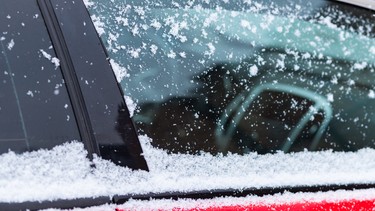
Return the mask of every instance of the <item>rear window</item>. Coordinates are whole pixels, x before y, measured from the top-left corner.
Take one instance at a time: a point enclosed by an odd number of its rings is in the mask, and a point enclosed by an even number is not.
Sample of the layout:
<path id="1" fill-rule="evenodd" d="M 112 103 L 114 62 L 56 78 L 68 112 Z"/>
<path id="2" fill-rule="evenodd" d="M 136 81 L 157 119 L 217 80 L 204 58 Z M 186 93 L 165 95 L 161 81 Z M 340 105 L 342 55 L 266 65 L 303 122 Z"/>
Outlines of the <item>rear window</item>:
<path id="1" fill-rule="evenodd" d="M 35 1 L 14 0 L 2 2 L 0 9 L 0 122 L 0 153 L 6 152 L 10 150 L 20 152 L 45 148 L 49 149 L 64 142 L 74 140 L 80 140 L 80 137 L 72 108 L 65 84 L 59 65 L 59 61 L 56 56 L 41 14 Z"/>

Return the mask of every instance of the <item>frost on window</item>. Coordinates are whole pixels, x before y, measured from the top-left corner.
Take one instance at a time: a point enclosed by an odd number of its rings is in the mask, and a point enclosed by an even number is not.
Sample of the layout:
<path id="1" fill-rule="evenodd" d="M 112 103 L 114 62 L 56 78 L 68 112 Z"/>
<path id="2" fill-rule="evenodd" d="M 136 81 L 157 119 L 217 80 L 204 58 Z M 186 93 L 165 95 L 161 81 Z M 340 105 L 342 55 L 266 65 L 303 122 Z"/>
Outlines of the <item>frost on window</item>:
<path id="1" fill-rule="evenodd" d="M 314 151 L 331 149 L 337 151 L 354 151 L 367 147 L 375 147 L 375 134 L 371 128 L 375 127 L 374 97 L 375 61 L 374 17 L 372 12 L 324 1 L 302 1 L 294 4 L 264 1 L 125 1 L 105 1 L 97 1 L 89 6 L 94 20 L 99 20 L 98 29 L 112 59 L 126 71 L 127 77 L 121 77 L 121 83 L 127 96 L 131 97 L 137 105 L 133 118 L 140 133 L 151 137 L 155 146 L 163 148 L 173 153 L 225 153 L 229 152 L 243 154 L 252 152 L 267 153 L 280 151 L 291 152 L 307 150 Z"/>

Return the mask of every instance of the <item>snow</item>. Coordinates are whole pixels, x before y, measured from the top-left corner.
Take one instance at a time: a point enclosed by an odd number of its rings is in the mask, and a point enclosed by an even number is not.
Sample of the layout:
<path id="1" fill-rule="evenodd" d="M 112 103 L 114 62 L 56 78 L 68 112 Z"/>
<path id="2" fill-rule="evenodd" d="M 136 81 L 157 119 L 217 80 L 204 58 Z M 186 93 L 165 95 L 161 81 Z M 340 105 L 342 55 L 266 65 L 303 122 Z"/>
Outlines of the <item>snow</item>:
<path id="1" fill-rule="evenodd" d="M 98 32 L 99 36 L 103 35 L 105 33 L 104 24 L 99 17 L 98 17 L 94 15 L 92 15 L 91 18 L 93 22 L 97 32 Z M 90 5 L 89 3 L 85 5 Z"/>
<path id="2" fill-rule="evenodd" d="M 151 145 L 152 140 L 146 136 L 139 136 L 150 172 L 136 171 L 116 165 L 97 156 L 91 162 L 87 157 L 87 152 L 81 142 L 73 141 L 49 150 L 41 150 L 19 154 L 11 152 L 0 155 L 0 202 L 16 202 L 67 199 L 87 197 L 112 196 L 116 194 L 141 194 L 179 191 L 183 192 L 232 188 L 236 189 L 291 186 L 360 183 L 375 183 L 375 149 L 366 148 L 355 152 L 335 152 L 331 151 L 311 152 L 302 152 L 286 154 L 282 152 L 263 155 L 251 153 L 245 155 L 229 154 L 225 156 L 220 154 L 215 156 L 204 152 L 199 155 L 179 154 L 170 154 Z M 302 39 L 310 31 L 298 25 L 319 28 L 312 23 L 307 24 L 299 20 L 294 21 L 296 27 L 289 29 L 292 25 L 288 19 L 278 17 L 270 13 L 260 16 L 263 20 L 258 24 L 248 21 L 258 17 L 246 13 L 230 11 L 233 21 L 237 21 L 242 28 L 231 31 L 229 24 L 225 26 L 225 13 L 202 13 L 201 17 L 203 22 L 192 37 L 185 36 L 184 31 L 194 26 L 190 23 L 163 18 L 176 11 L 166 9 L 164 13 L 151 20 L 149 25 L 135 24 L 125 17 L 115 17 L 118 25 L 129 27 L 130 37 L 138 37 L 149 28 L 157 31 L 165 29 L 167 35 L 184 43 L 190 41 L 203 47 L 197 49 L 195 53 L 203 52 L 200 61 L 204 62 L 206 58 L 222 55 L 219 39 L 202 41 L 208 37 L 219 38 L 210 27 L 217 29 L 228 27 L 227 39 L 242 38 L 245 45 L 239 42 L 239 46 L 255 46 L 255 32 L 259 31 L 258 36 L 267 37 L 273 29 L 280 33 L 291 33 L 297 40 L 304 41 L 314 48 L 327 46 L 319 50 L 288 44 L 293 49 L 302 49 L 300 54 L 291 52 L 296 60 L 300 59 L 311 60 L 317 55 L 320 60 L 324 52 L 329 56 L 346 56 L 351 54 L 351 49 L 343 46 L 356 46 L 350 33 L 337 33 L 337 38 L 344 43 L 336 44 L 341 52 L 330 51 L 330 40 L 323 40 L 318 36 Z M 281 203 L 299 201 L 341 200 L 351 198 L 365 199 L 375 196 L 375 189 L 350 191 L 332 191 L 324 193 L 286 193 L 263 197 L 251 196 L 239 198 L 227 197 L 204 200 L 181 199 L 177 201 L 167 200 L 155 200 L 145 201 L 131 200 L 122 206 L 106 205 L 95 208 L 99 210 L 117 207 L 128 209 L 144 209 L 157 206 L 167 209 L 176 207 L 193 208 L 220 205 L 264 203 Z M 193 53 L 183 49 L 171 49 L 158 44 L 131 46 L 121 45 L 118 34 L 108 31 L 104 18 L 93 14 L 92 19 L 100 36 L 107 34 L 111 52 L 124 50 L 132 60 L 141 59 L 145 50 L 153 54 L 164 53 L 168 59 L 187 59 Z M 352 67 L 358 71 L 373 66 L 372 60 L 375 54 L 375 46 L 366 47 L 367 60 L 360 63 L 354 62 Z M 109 59 L 118 82 L 121 82 L 125 77 L 129 77 L 128 66 L 124 67 L 113 59 Z M 338 28 L 333 22 L 331 17 L 320 18 L 320 23 L 332 30 L 326 32 L 339 32 Z M 131 117 L 137 109 L 137 99 L 124 95 Z M 266 63 L 259 55 L 258 65 L 251 65 L 248 73 L 252 76 L 258 75 L 260 66 Z M 59 65 L 59 59 L 40 49 L 41 55 L 52 62 L 57 69 Z M 286 69 L 286 54 L 278 54 L 276 68 Z M 141 21 L 148 15 L 147 8 L 136 7 L 135 11 Z M 225 52 L 225 58 L 241 58 L 242 51 Z M 285 47 L 270 39 L 264 42 L 262 47 L 268 46 Z M 328 101 L 333 102 L 335 94 L 329 92 L 326 96 Z M 372 40 L 356 38 L 358 42 L 372 44 Z M 340 77 L 333 75 L 330 83 L 337 84 Z M 253 37 L 238 33 L 246 30 L 253 32 Z M 375 95 L 374 90 L 368 90 L 368 97 L 374 99 Z M 12 39 L 7 46 L 10 51 L 15 46 Z M 85 0 L 86 7 L 93 7 L 95 3 Z M 355 80 L 349 79 L 347 83 L 350 87 L 355 85 Z M 255 4 L 253 11 L 261 10 L 262 5 Z M 299 70 L 305 67 L 296 65 L 294 69 Z M 26 94 L 33 97 L 33 93 L 30 89 Z M 198 10 L 190 11 L 192 17 Z M 189 15 L 189 10 L 185 10 L 183 15 Z M 59 94 L 59 90 L 56 86 L 55 95 Z M 0 36 L 1 41 L 6 39 Z M 251 0 L 244 2 L 250 4 Z M 195 117 L 200 117 L 196 112 Z M 201 35 L 197 39 L 196 34 Z"/>
<path id="3" fill-rule="evenodd" d="M 327 100 L 330 102 L 334 102 L 334 95 L 332 93 L 328 93 L 327 96 Z"/>
<path id="4" fill-rule="evenodd" d="M 136 103 L 133 100 L 130 96 L 124 96 L 125 101 L 128 109 L 129 111 L 130 117 L 133 117 L 135 111 L 137 107 Z"/>
<path id="5" fill-rule="evenodd" d="M 31 97 L 34 97 L 34 95 L 32 91 L 30 90 L 27 91 L 29 92 L 25 93 Z"/>
<path id="6" fill-rule="evenodd" d="M 374 90 L 370 90 L 368 94 L 368 97 L 372 99 L 375 99 L 375 94 Z"/>
<path id="7" fill-rule="evenodd" d="M 314 203 L 315 202 L 335 202 L 355 199 L 362 200 L 371 200 L 375 194 L 375 189 L 369 189 L 365 190 L 360 190 L 346 191 L 342 190 L 334 191 L 311 193 L 293 193 L 287 192 L 280 194 L 262 196 L 262 197 L 257 196 L 235 197 L 219 197 L 211 199 L 180 199 L 176 200 L 168 199 L 164 199 L 136 200 L 132 199 L 125 203 L 120 205 L 105 205 L 81 209 L 74 209 L 77 211 L 89 210 L 96 211 L 102 211 L 118 209 L 129 210 L 150 210 L 151 207 L 154 210 L 177 210 L 181 209 L 185 210 L 190 209 L 203 209 L 228 206 L 239 206 L 262 205 L 269 205 L 288 204 L 308 202 Z"/>
<path id="8" fill-rule="evenodd" d="M 329 151 L 315 152 L 304 152 L 287 154 L 280 152 L 274 154 L 260 155 L 253 153 L 242 156 L 234 154 L 213 156 L 209 154 L 196 155 L 178 154 L 168 154 L 163 150 L 152 147 L 149 138 L 141 135 L 140 140 L 151 172 L 139 171 L 134 171 L 127 168 L 117 166 L 109 161 L 104 160 L 96 156 L 93 161 L 88 160 L 82 143 L 75 141 L 56 147 L 51 150 L 41 150 L 33 152 L 28 152 L 20 155 L 10 152 L 0 155 L 2 166 L 0 170 L 0 202 L 42 201 L 46 200 L 69 199 L 81 197 L 88 197 L 111 196 L 117 194 L 141 194 L 180 191 L 191 191 L 233 188 L 237 189 L 287 186 L 359 183 L 374 183 L 375 165 L 375 149 L 363 149 L 356 152 L 333 152 Z"/>
<path id="9" fill-rule="evenodd" d="M 12 38 L 11 40 L 8 44 L 7 46 L 8 50 L 12 50 L 15 44 L 14 40 Z"/>
<path id="10" fill-rule="evenodd" d="M 122 81 L 124 77 L 129 77 L 129 74 L 127 73 L 127 69 L 123 67 L 112 59 L 109 60 L 116 77 L 117 81 L 120 82 Z"/>
<path id="11" fill-rule="evenodd" d="M 43 57 L 51 61 L 51 64 L 52 62 L 55 66 L 55 68 L 58 68 L 60 65 L 60 60 L 58 58 L 54 57 L 53 57 L 48 53 L 42 49 L 38 50 L 42 53 Z"/>
<path id="12" fill-rule="evenodd" d="M 375 55 L 375 46 L 371 46 L 373 47 L 370 47 L 369 51 L 370 53 Z"/>
<path id="13" fill-rule="evenodd" d="M 256 65 L 254 65 L 250 67 L 250 75 L 252 76 L 256 76 L 258 72 L 258 69 Z"/>

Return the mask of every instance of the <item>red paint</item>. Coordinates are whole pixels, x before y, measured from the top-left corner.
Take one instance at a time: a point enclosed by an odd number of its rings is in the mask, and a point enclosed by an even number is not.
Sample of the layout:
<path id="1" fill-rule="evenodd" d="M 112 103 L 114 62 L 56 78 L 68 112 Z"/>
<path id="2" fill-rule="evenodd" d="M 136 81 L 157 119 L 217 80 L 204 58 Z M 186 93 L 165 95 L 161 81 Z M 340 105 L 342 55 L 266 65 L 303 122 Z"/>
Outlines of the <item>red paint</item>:
<path id="1" fill-rule="evenodd" d="M 225 211 L 236 210 L 243 210 L 266 211 L 273 211 L 278 210 L 282 211 L 293 210 L 309 210 L 313 211 L 320 210 L 341 210 L 356 211 L 375 210 L 375 199 L 371 200 L 353 200 L 334 202 L 328 202 L 324 201 L 320 202 L 303 202 L 287 204 L 273 204 L 251 205 L 243 206 L 239 205 L 216 207 L 207 208 L 203 209 L 190 209 L 190 211 L 200 210 L 201 211 L 212 211 L 221 210 Z M 180 210 L 179 208 L 174 210 Z"/>
<path id="2" fill-rule="evenodd" d="M 331 210 L 335 211 L 336 210 L 360 211 L 375 210 L 375 199 L 370 200 L 350 200 L 334 202 L 328 202 L 324 201 L 320 202 L 299 202 L 287 204 L 270 204 L 248 205 L 216 206 L 202 209 L 200 208 L 190 209 L 176 208 L 172 210 L 198 211 L 214 211 L 219 210 L 228 211 L 237 210 L 272 211 L 278 210 L 282 211 L 293 210 L 309 210 L 313 211 L 322 210 Z M 124 211 L 126 210 L 120 209 L 116 209 L 116 211 Z M 152 207 L 149 208 L 152 209 Z"/>

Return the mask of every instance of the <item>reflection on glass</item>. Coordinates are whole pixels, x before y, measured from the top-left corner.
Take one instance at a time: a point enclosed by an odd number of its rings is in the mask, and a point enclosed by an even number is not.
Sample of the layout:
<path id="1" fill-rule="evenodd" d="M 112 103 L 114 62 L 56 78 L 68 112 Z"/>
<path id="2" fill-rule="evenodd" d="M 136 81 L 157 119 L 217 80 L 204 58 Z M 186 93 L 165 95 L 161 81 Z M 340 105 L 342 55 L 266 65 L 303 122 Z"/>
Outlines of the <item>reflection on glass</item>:
<path id="1" fill-rule="evenodd" d="M 93 11 L 106 18 L 107 32 L 101 37 L 106 40 L 110 55 L 128 70 L 129 75 L 121 82 L 126 94 L 135 100 L 138 106 L 133 118 L 140 132 L 151 137 L 154 145 L 175 153 L 225 152 L 244 153 L 255 151 L 261 153 L 280 151 L 322 150 L 327 149 L 351 151 L 366 147 L 375 147 L 375 133 L 370 129 L 374 127 L 375 67 L 374 12 L 325 1 L 306 1 L 291 4 L 279 1 L 273 4 L 268 1 L 252 2 L 232 1 L 216 3 L 179 1 L 172 3 L 161 1 L 154 2 L 136 1 L 132 7 L 115 0 L 111 8 L 117 8 L 110 13 L 105 9 L 110 3 L 97 2 Z M 247 98 L 259 88 L 267 85 L 276 87 L 286 86 L 291 90 L 265 89 L 255 94 L 248 103 Z"/>
<path id="2" fill-rule="evenodd" d="M 43 148 L 51 149 L 53 147 L 68 141 L 81 140 L 70 101 L 56 56 L 43 20 L 36 2 L 30 1 L 15 0 L 4 2 L 0 9 L 0 123 L 0 153 L 11 151 L 21 152 Z"/>

